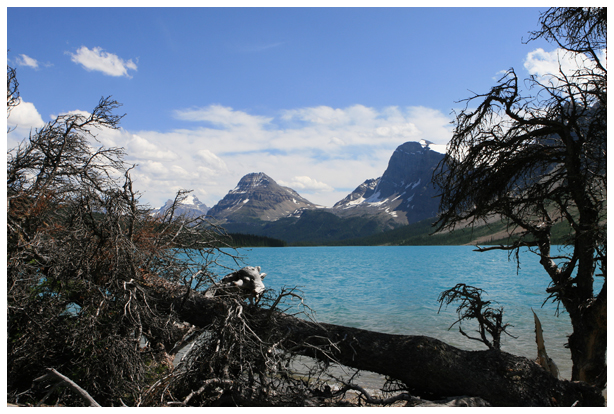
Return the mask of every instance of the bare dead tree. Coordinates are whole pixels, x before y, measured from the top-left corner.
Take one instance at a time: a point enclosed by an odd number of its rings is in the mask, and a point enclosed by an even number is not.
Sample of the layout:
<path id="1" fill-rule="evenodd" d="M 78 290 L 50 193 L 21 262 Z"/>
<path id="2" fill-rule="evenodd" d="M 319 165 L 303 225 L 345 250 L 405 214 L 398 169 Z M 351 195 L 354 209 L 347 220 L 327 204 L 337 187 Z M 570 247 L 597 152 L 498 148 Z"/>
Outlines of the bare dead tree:
<path id="1" fill-rule="evenodd" d="M 454 302 L 460 302 L 456 311 L 459 319 L 450 326 L 450 329 L 458 323 L 460 333 L 469 339 L 475 340 L 484 343 L 489 349 L 501 350 L 501 337 L 502 333 L 513 336 L 506 331 L 509 324 L 503 324 L 503 308 L 501 307 L 496 309 L 489 306 L 494 302 L 482 299 L 483 290 L 479 288 L 460 283 L 454 287 L 441 293 L 437 300 L 440 303 L 439 312 L 444 305 L 447 306 Z M 476 320 L 478 323 L 478 330 L 479 338 L 472 337 L 462 330 L 462 322 L 467 320 Z M 491 336 L 489 340 L 487 334 Z"/>
<path id="2" fill-rule="evenodd" d="M 166 355 L 187 330 L 172 312 L 161 313 L 147 291 L 153 277 L 197 289 L 210 282 L 211 273 L 207 270 L 225 245 L 225 233 L 199 218 L 152 216 L 149 208 L 140 204 L 130 176 L 131 166 L 124 163 L 124 151 L 120 148 L 106 148 L 98 144 L 94 135 L 103 128 L 117 129 L 122 117 L 114 114 L 120 105 L 109 97 L 101 99 L 90 113 L 62 115 L 37 130 L 7 154 L 7 226 L 8 388 L 9 396 L 37 394 L 31 382 L 49 368 L 56 369 L 86 389 L 103 405 L 120 405 L 119 398 L 135 403 L 153 376 L 169 368 Z M 7 113 L 11 108 L 11 97 L 17 96 L 17 83 L 8 81 Z M 175 202 L 180 202 L 185 193 L 181 191 Z"/>
<path id="3" fill-rule="evenodd" d="M 521 248 L 535 253 L 550 281 L 546 291 L 548 298 L 562 304 L 569 314 L 574 329 L 568 343 L 573 359 L 572 378 L 604 387 L 606 383 L 607 315 L 606 158 L 607 114 L 607 71 L 602 48 L 606 43 L 607 24 L 605 8 L 574 8 L 570 9 L 551 9 L 540 17 L 541 29 L 531 36 L 553 41 L 576 59 L 578 70 L 569 74 L 562 69 L 544 79 L 533 77 L 525 81 L 527 88 L 524 92 L 514 70 L 510 69 L 488 93 L 475 95 L 467 100 L 467 108 L 457 114 L 455 131 L 446 155 L 434 177 L 434 181 L 441 189 L 440 217 L 435 227 L 440 230 L 475 224 L 493 217 L 502 218 L 514 236 L 509 243 L 478 250 L 504 249 L 517 254 Z M 553 232 L 558 223 L 565 223 L 571 229 L 566 238 L 567 250 L 557 253 L 552 243 Z M 595 280 L 598 276 L 604 279 L 602 290 L 595 291 Z"/>
<path id="4" fill-rule="evenodd" d="M 605 68 L 601 61 L 601 58 L 597 52 L 605 50 L 607 46 L 607 8 L 579 7 L 571 8 L 551 8 L 540 17 L 540 29 L 532 32 L 529 40 L 535 40 L 541 38 L 556 44 L 561 48 L 575 53 L 588 54 L 592 60 L 604 70 Z"/>

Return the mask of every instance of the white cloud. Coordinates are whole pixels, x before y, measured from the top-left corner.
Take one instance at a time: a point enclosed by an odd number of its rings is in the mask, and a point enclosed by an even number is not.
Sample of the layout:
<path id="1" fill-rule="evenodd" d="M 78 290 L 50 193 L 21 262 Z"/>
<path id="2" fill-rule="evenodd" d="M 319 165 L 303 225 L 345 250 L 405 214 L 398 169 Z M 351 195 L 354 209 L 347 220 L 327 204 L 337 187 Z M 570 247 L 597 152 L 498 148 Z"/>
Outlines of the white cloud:
<path id="1" fill-rule="evenodd" d="M 418 131 L 415 125 L 411 123 L 404 123 L 400 124 L 378 127 L 375 131 L 378 136 L 385 137 L 392 137 L 390 136 L 399 137 L 405 137 L 409 138 L 413 136 L 417 135 Z"/>
<path id="2" fill-rule="evenodd" d="M 578 70 L 591 70 L 595 67 L 595 63 L 589 59 L 586 55 L 569 52 L 562 49 L 558 49 L 548 52 L 543 49 L 540 48 L 528 53 L 524 63 L 524 67 L 531 75 L 535 75 L 541 83 L 549 82 L 555 85 L 559 82 L 551 75 L 559 76 L 563 74 L 570 77 L 578 72 Z M 605 62 L 605 50 L 598 53 L 602 62 Z M 577 79 L 581 82 L 581 77 Z"/>
<path id="3" fill-rule="evenodd" d="M 76 109 L 78 110 L 74 110 L 66 112 L 61 113 L 58 115 L 53 114 L 50 116 L 53 120 L 54 119 L 59 116 L 67 116 L 76 115 L 87 118 L 91 115 L 91 113 L 87 111 Z"/>
<path id="4" fill-rule="evenodd" d="M 174 112 L 177 119 L 197 122 L 207 122 L 222 128 L 235 128 L 240 127 L 257 128 L 261 128 L 270 122 L 271 118 L 260 116 L 251 115 L 242 111 L 237 111 L 232 108 L 219 105 L 211 105 L 204 108 L 177 110 Z"/>
<path id="5" fill-rule="evenodd" d="M 134 174 L 136 187 L 145 192 L 144 199 L 159 208 L 178 188 L 193 189 L 201 200 L 211 207 L 230 191 L 246 173 L 263 171 L 281 184 L 292 188 L 314 203 L 331 206 L 367 179 L 382 176 L 394 150 L 404 142 L 426 140 L 445 146 L 452 134 L 451 118 L 433 109 L 421 107 L 389 107 L 379 109 L 356 105 L 347 108 L 317 107 L 288 110 L 269 117 L 254 114 L 219 105 L 211 105 L 206 107 L 179 110 L 175 111 L 175 118 L 188 121 L 185 128 L 167 132 L 139 131 L 114 137 L 117 145 L 128 147 L 128 162 L 139 164 Z M 176 158 L 162 156 L 172 152 Z"/>
<path id="6" fill-rule="evenodd" d="M 31 128 L 41 128 L 45 123 L 33 103 L 24 101 L 20 98 L 18 105 L 11 110 L 9 118 L 7 120 L 8 127 Z"/>
<path id="7" fill-rule="evenodd" d="M 28 56 L 24 54 L 20 54 L 16 59 L 17 66 L 18 65 L 22 66 L 26 66 L 37 69 L 39 65 L 39 62 L 35 59 Z"/>
<path id="8" fill-rule="evenodd" d="M 190 172 L 188 171 L 184 168 L 180 166 L 176 165 L 172 165 L 170 168 L 170 172 L 175 179 L 193 179 L 198 178 L 198 174 L 195 172 Z"/>
<path id="9" fill-rule="evenodd" d="M 144 160 L 139 166 L 141 171 L 149 175 L 157 178 L 164 177 L 168 176 L 169 169 L 164 166 L 161 162 L 156 161 L 152 161 Z"/>
<path id="10" fill-rule="evenodd" d="M 180 157 L 170 149 L 163 150 L 154 144 L 136 134 L 132 134 L 130 139 L 127 144 L 127 150 L 135 157 L 139 159 L 171 160 L 175 160 Z"/>
<path id="11" fill-rule="evenodd" d="M 282 115 L 282 119 L 287 120 L 300 120 L 308 123 L 326 125 L 335 127 L 351 125 L 364 125 L 373 122 L 373 119 L 377 116 L 377 112 L 371 108 L 366 107 L 362 105 L 355 105 L 345 109 L 322 106 L 317 107 L 296 109 L 284 111 Z"/>
<path id="12" fill-rule="evenodd" d="M 540 76 L 559 73 L 560 68 L 565 73 L 570 73 L 578 66 L 573 63 L 573 56 L 560 49 L 548 52 L 541 48 L 540 48 L 528 53 L 524 66 L 530 74 Z"/>
<path id="13" fill-rule="evenodd" d="M 197 151 L 197 155 L 204 161 L 205 165 L 201 166 L 209 169 L 213 171 L 223 172 L 228 170 L 226 163 L 220 158 L 216 155 L 207 149 L 204 149 Z"/>
<path id="14" fill-rule="evenodd" d="M 290 182 L 280 181 L 278 183 L 283 186 L 289 187 L 295 190 L 319 191 L 330 192 L 334 190 L 333 187 L 325 183 L 319 181 L 307 176 L 295 176 Z"/>
<path id="15" fill-rule="evenodd" d="M 83 46 L 76 51 L 76 53 L 69 53 L 72 61 L 81 65 L 88 71 L 99 71 L 107 75 L 116 77 L 123 76 L 130 77 L 127 70 L 137 70 L 137 66 L 131 59 L 126 61 L 114 54 L 106 52 L 101 47 L 95 47 L 92 49 Z"/>
<path id="16" fill-rule="evenodd" d="M 29 136 L 30 132 L 37 128 L 42 128 L 45 124 L 41 116 L 33 103 L 27 102 L 19 98 L 19 103 L 17 106 L 13 107 L 7 120 L 7 126 L 10 131 L 7 136 L 7 145 L 8 149 L 16 147 L 18 143 Z"/>

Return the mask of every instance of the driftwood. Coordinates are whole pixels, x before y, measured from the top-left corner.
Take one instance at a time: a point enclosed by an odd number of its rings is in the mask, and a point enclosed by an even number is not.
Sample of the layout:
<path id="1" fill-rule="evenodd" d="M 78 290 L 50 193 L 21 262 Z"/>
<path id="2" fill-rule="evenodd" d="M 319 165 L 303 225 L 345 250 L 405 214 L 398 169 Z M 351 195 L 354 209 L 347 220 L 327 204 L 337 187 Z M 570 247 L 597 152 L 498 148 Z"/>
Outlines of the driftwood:
<path id="1" fill-rule="evenodd" d="M 284 333 L 285 348 L 302 355 L 326 361 L 334 361 L 349 367 L 378 373 L 395 379 L 405 384 L 409 393 L 420 398 L 437 399 L 457 396 L 480 397 L 493 406 L 605 406 L 605 401 L 600 390 L 581 382 L 560 381 L 532 360 L 497 350 L 467 351 L 456 348 L 436 339 L 424 336 L 395 335 L 336 325 L 312 322 L 267 309 L 245 304 L 245 312 L 271 323 L 257 323 L 251 328 L 259 335 L 265 336 L 272 331 Z M 178 307 L 185 297 L 180 290 L 173 294 L 171 289 L 165 289 L 158 292 L 158 304 L 177 309 L 180 317 L 187 322 L 200 327 L 208 326 L 223 307 L 223 298 L 210 297 L 194 292 Z"/>
<path id="2" fill-rule="evenodd" d="M 267 273 L 261 273 L 261 266 L 247 266 L 225 276 L 219 283 L 211 287 L 204 293 L 206 297 L 211 297 L 230 292 L 240 292 L 247 297 L 253 302 L 254 298 L 257 302 L 265 290 L 265 286 L 262 281 L 265 277 Z"/>

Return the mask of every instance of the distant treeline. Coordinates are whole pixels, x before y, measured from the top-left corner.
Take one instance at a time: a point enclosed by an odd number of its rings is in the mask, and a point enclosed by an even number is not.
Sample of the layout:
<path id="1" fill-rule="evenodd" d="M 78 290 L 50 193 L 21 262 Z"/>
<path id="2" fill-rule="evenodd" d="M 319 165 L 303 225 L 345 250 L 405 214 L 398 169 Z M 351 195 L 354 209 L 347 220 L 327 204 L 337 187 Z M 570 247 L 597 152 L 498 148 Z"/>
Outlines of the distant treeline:
<path id="1" fill-rule="evenodd" d="M 288 243 L 281 239 L 250 234 L 234 233 L 228 233 L 232 238 L 232 247 L 283 247 L 288 245 L 293 246 L 342 246 L 411 245 L 456 245 L 475 244 L 476 239 L 481 239 L 480 245 L 508 244 L 514 241 L 515 237 L 495 237 L 507 227 L 501 221 L 473 228 L 459 229 L 441 234 L 432 234 L 435 229 L 433 225 L 437 218 L 431 218 L 392 230 L 381 232 L 365 237 L 352 238 L 348 237 L 341 240 L 332 241 L 324 239 L 318 234 L 311 234 L 312 238 Z M 566 223 L 558 223 L 553 226 L 552 239 L 553 244 L 564 244 L 571 231 L 570 226 Z M 353 232 L 349 231 L 343 234 L 349 235 Z M 308 229 L 304 232 L 308 234 Z"/>
<path id="2" fill-rule="evenodd" d="M 235 247 L 283 247 L 288 246 L 286 242 L 282 240 L 268 237 L 250 234 L 230 233 L 228 234 L 231 238 L 230 246 Z"/>
<path id="3" fill-rule="evenodd" d="M 458 229 L 452 232 L 436 234 L 432 234 L 435 229 L 433 225 L 437 218 L 432 218 L 366 237 L 330 242 L 326 244 L 339 246 L 350 245 L 430 245 L 457 245 L 474 244 L 476 239 L 482 238 L 482 245 L 506 244 L 513 243 L 515 237 L 498 238 L 494 236 L 506 228 L 504 222 L 498 222 L 474 228 Z M 572 231 L 568 223 L 564 222 L 553 225 L 552 238 L 552 244 L 565 244 Z"/>

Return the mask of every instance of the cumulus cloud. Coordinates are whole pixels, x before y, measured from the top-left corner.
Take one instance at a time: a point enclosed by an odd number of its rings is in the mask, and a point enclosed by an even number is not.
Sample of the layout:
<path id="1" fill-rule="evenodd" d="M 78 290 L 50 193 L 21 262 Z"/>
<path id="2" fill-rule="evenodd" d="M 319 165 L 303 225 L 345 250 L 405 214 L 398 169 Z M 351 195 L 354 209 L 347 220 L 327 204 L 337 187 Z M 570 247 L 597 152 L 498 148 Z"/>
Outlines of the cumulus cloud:
<path id="1" fill-rule="evenodd" d="M 360 105 L 355 105 L 347 108 L 334 108 L 322 106 L 313 108 L 304 108 L 284 111 L 279 118 L 281 123 L 286 127 L 285 134 L 291 133 L 295 139 L 292 146 L 297 146 L 297 139 L 307 146 L 314 146 L 314 137 L 319 137 L 321 148 L 332 145 L 368 145 L 387 144 L 425 139 L 435 142 L 446 143 L 450 137 L 449 119 L 438 111 L 425 108 L 413 107 L 409 108 L 389 107 L 378 110 Z"/>
<path id="2" fill-rule="evenodd" d="M 147 174 L 158 178 L 161 177 L 167 176 L 170 170 L 164 166 L 161 162 L 155 161 L 144 160 L 139 166 L 141 171 Z"/>
<path id="3" fill-rule="evenodd" d="M 10 111 L 10 115 L 7 120 L 7 126 L 12 130 L 9 134 L 9 148 L 13 144 L 28 136 L 31 130 L 38 128 L 42 128 L 45 124 L 41 115 L 35 107 L 33 103 L 27 102 L 20 99 L 20 103 Z M 121 146 L 126 147 L 126 143 L 130 140 L 130 134 L 123 130 L 103 127 L 90 130 L 95 135 L 95 139 L 91 143 L 92 147 L 97 147 L 101 145 L 107 147 Z M 75 115 L 83 117 L 88 117 L 92 114 L 87 111 L 77 109 L 71 111 L 48 115 L 50 120 L 62 116 L 70 116 Z"/>
<path id="4" fill-rule="evenodd" d="M 181 166 L 177 165 L 172 165 L 170 169 L 170 173 L 172 174 L 175 179 L 191 179 L 198 178 L 198 173 L 194 172 L 191 172 L 187 170 Z"/>
<path id="5" fill-rule="evenodd" d="M 33 103 L 27 102 L 19 98 L 19 104 L 11 109 L 10 115 L 7 119 L 7 126 L 10 132 L 7 137 L 7 142 L 8 148 L 14 148 L 20 141 L 29 136 L 30 132 L 37 128 L 42 128 L 45 124 L 40 114 Z"/>
<path id="6" fill-rule="evenodd" d="M 573 55 L 561 49 L 557 49 L 553 51 L 548 52 L 541 48 L 540 48 L 528 53 L 524 66 L 530 74 L 540 76 L 551 74 L 558 74 L 560 69 L 565 73 L 572 73 L 578 66 L 575 61 Z"/>
<path id="7" fill-rule="evenodd" d="M 140 159 L 169 160 L 176 160 L 179 156 L 170 149 L 161 150 L 157 145 L 138 135 L 133 134 L 127 144 L 127 148 L 129 152 Z"/>
<path id="8" fill-rule="evenodd" d="M 39 62 L 35 59 L 28 56 L 24 54 L 20 54 L 16 59 L 16 61 L 17 65 L 30 67 L 36 69 L 39 67 Z"/>
<path id="9" fill-rule="evenodd" d="M 287 110 L 268 117 L 220 105 L 211 105 L 206 107 L 175 110 L 175 118 L 186 121 L 184 128 L 166 132 L 142 131 L 121 135 L 126 143 L 116 140 L 119 146 L 127 146 L 129 161 L 139 165 L 135 170 L 135 183 L 147 194 L 145 198 L 155 206 L 161 206 L 179 188 L 193 189 L 201 201 L 211 206 L 225 196 L 246 173 L 263 171 L 281 184 L 294 189 L 314 203 L 331 206 L 367 179 L 382 176 L 394 150 L 404 142 L 427 140 L 443 146 L 448 142 L 452 134 L 451 118 L 436 110 L 422 107 L 388 107 L 379 109 L 358 105 L 342 108 L 324 106 Z M 177 159 L 161 156 L 174 153 Z"/>
<path id="10" fill-rule="evenodd" d="M 8 127 L 31 128 L 41 128 L 45 123 L 33 103 L 23 101 L 20 97 L 19 104 L 11 109 L 10 116 L 7 120 Z"/>
<path id="11" fill-rule="evenodd" d="M 290 182 L 280 181 L 278 183 L 283 186 L 289 187 L 295 190 L 320 191 L 330 192 L 334 190 L 333 187 L 323 182 L 319 181 L 307 176 L 295 176 Z"/>
<path id="12" fill-rule="evenodd" d="M 270 122 L 271 118 L 260 116 L 251 115 L 242 111 L 237 111 L 230 107 L 226 107 L 219 105 L 211 105 L 204 108 L 188 109 L 175 111 L 175 118 L 182 120 L 200 122 L 207 122 L 219 127 L 225 128 L 243 126 L 260 128 Z"/>
<path id="13" fill-rule="evenodd" d="M 288 121 L 295 120 L 299 120 L 316 125 L 341 126 L 365 124 L 371 123 L 377 117 L 377 112 L 371 108 L 366 107 L 362 105 L 355 105 L 345 109 L 322 106 L 289 110 L 284 111 L 281 118 Z"/>
<path id="14" fill-rule="evenodd" d="M 92 49 L 83 46 L 74 53 L 68 53 L 71 57 L 72 61 L 83 66 L 87 71 L 100 71 L 106 75 L 119 77 L 121 76 L 132 77 L 128 74 L 128 70 L 137 70 L 137 66 L 131 59 L 126 61 L 114 54 L 106 52 L 101 47 L 95 47 Z"/>
<path id="15" fill-rule="evenodd" d="M 560 48 L 549 52 L 541 48 L 537 49 L 528 53 L 524 63 L 524 67 L 530 74 L 535 76 L 542 82 L 548 82 L 556 85 L 559 82 L 551 75 L 557 75 L 562 74 L 571 77 L 580 70 L 592 70 L 596 64 L 585 55 L 569 52 Z M 605 61 L 605 50 L 599 52 L 600 60 Z M 581 77 L 577 79 L 581 81 Z"/>
<path id="16" fill-rule="evenodd" d="M 403 123 L 394 125 L 378 127 L 375 131 L 378 136 L 387 137 L 392 137 L 390 136 L 399 137 L 405 137 L 409 138 L 416 135 L 418 131 L 415 125 L 411 123 Z"/>
<path id="17" fill-rule="evenodd" d="M 59 116 L 66 116 L 77 115 L 83 117 L 88 117 L 92 114 L 91 113 L 87 111 L 76 109 L 78 110 L 67 111 L 69 112 L 63 112 L 58 115 L 53 114 L 52 113 L 51 118 L 55 118 Z"/>
<path id="18" fill-rule="evenodd" d="M 227 171 L 227 166 L 225 162 L 220 158 L 216 155 L 207 149 L 202 149 L 197 151 L 197 155 L 201 158 L 204 164 L 200 166 L 207 168 L 211 171 L 215 171 L 220 172 Z"/>

